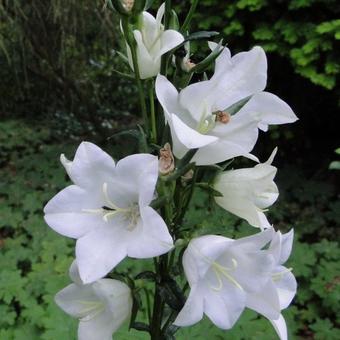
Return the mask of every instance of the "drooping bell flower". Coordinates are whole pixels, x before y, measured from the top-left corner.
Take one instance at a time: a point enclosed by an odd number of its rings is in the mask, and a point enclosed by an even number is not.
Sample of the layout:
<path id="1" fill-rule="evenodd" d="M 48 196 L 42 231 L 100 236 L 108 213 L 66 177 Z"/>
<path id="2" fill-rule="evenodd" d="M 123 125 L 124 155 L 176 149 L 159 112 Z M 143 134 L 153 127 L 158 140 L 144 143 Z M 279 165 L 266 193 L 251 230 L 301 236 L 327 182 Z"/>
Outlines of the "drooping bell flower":
<path id="1" fill-rule="evenodd" d="M 68 314 L 79 320 L 78 333 L 78 340 L 112 340 L 112 334 L 130 317 L 132 308 L 132 298 L 130 288 L 124 283 L 116 280 L 108 279 L 101 279 L 90 284 L 83 284 L 79 276 L 78 268 L 75 260 L 70 267 L 70 276 L 73 282 L 56 294 L 55 300 L 58 306 Z"/>
<path id="2" fill-rule="evenodd" d="M 200 321 L 205 313 L 217 327 L 224 329 L 231 329 L 246 306 L 246 299 L 249 292 L 255 293 L 265 286 L 273 269 L 273 258 L 267 251 L 262 249 L 271 239 L 273 230 L 269 229 L 255 235 L 235 240 L 220 236 L 208 235 L 191 240 L 183 256 L 183 267 L 190 287 L 190 291 L 187 301 L 174 322 L 178 326 L 190 326 Z"/>
<path id="3" fill-rule="evenodd" d="M 216 203 L 226 210 L 246 220 L 250 225 L 264 229 L 271 226 L 264 213 L 268 207 L 272 205 L 277 199 L 279 194 L 277 186 L 273 181 L 277 171 L 277 168 L 271 165 L 277 151 L 275 148 L 267 162 L 259 164 L 252 168 L 248 168 L 226 171 L 218 175 L 214 184 L 214 189 L 221 193 L 223 197 L 215 197 Z"/>

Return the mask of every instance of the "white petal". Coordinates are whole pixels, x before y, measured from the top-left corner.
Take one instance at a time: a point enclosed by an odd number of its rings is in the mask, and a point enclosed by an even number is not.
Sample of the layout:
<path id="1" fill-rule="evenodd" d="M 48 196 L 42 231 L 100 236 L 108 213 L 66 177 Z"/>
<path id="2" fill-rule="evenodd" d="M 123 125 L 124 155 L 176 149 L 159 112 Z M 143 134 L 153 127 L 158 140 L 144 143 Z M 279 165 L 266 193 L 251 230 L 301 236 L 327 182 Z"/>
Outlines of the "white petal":
<path id="1" fill-rule="evenodd" d="M 93 289 L 96 294 L 107 306 L 107 310 L 113 317 L 111 322 L 113 326 L 114 330 L 117 330 L 126 319 L 128 319 L 131 314 L 132 306 L 132 297 L 130 288 L 124 283 L 117 280 L 107 279 L 101 279 L 93 284 Z"/>
<path id="2" fill-rule="evenodd" d="M 93 292 L 91 285 L 83 285 L 71 284 L 66 287 L 56 294 L 55 299 L 56 304 L 63 310 L 68 314 L 74 317 L 79 319 L 85 317 L 88 313 L 89 303 L 94 303 L 98 302 L 98 298 L 96 296 Z"/>
<path id="3" fill-rule="evenodd" d="M 235 157 L 247 154 L 252 150 L 257 140 L 258 136 L 257 122 L 247 118 L 235 115 L 228 124 L 218 124 L 211 132 L 211 134 L 219 138 L 215 143 L 212 143 L 201 148 L 195 155 L 193 159 L 198 165 L 205 165 L 218 163 Z"/>
<path id="4" fill-rule="evenodd" d="M 103 277 L 107 274 L 123 259 L 127 256 L 126 232 L 117 227 L 111 226 L 99 228 L 87 234 L 78 240 L 76 246 L 76 257 L 80 275 L 81 278 L 84 283 L 91 283 Z"/>
<path id="5" fill-rule="evenodd" d="M 222 291 L 218 292 L 211 289 L 207 289 L 205 293 L 204 302 L 204 312 L 214 324 L 218 327 L 222 329 L 229 329 L 233 327 L 233 326 L 240 316 L 245 307 L 245 293 L 241 290 L 236 287 L 226 285 Z"/>
<path id="6" fill-rule="evenodd" d="M 113 315 L 106 313 L 102 313 L 97 316 L 89 320 L 79 322 L 78 331 L 78 340 L 112 340 L 112 334 L 118 327 L 116 328 L 112 321 L 113 319 Z"/>
<path id="7" fill-rule="evenodd" d="M 273 326 L 278 335 L 280 339 L 281 340 L 288 340 L 287 332 L 287 328 L 286 323 L 282 315 L 280 315 L 280 317 L 276 320 L 269 320 Z"/>
<path id="8" fill-rule="evenodd" d="M 234 241 L 233 246 L 237 246 L 241 245 L 245 246 L 249 250 L 257 250 L 261 249 L 269 243 L 273 236 L 274 230 L 275 229 L 271 228 L 264 231 L 256 233 L 256 234 L 246 237 L 241 238 Z"/>
<path id="9" fill-rule="evenodd" d="M 136 258 L 149 258 L 165 254 L 173 248 L 173 240 L 164 221 L 158 213 L 150 207 L 145 207 L 140 210 L 141 214 L 141 222 L 129 236 L 128 250 L 128 256 Z"/>
<path id="10" fill-rule="evenodd" d="M 139 201 L 140 206 L 148 205 L 152 201 L 158 177 L 158 158 L 150 154 L 136 154 L 134 155 L 128 156 L 118 162 L 117 165 L 115 175 L 115 181 L 126 183 L 131 188 L 131 192 L 134 191 L 138 195 L 135 200 L 135 203 Z"/>
<path id="11" fill-rule="evenodd" d="M 266 160 L 265 164 L 271 165 L 277 153 L 278 149 L 279 148 L 275 147 L 267 161 Z"/>
<path id="12" fill-rule="evenodd" d="M 140 75 L 140 79 L 145 79 L 150 78 L 156 76 L 159 72 L 161 64 L 161 63 L 160 59 L 154 59 L 150 52 L 144 44 L 141 32 L 136 30 L 133 32 L 134 36 L 137 43 L 137 57 Z"/>
<path id="13" fill-rule="evenodd" d="M 265 131 L 267 130 L 268 125 L 275 125 L 291 123 L 295 122 L 298 119 L 288 104 L 275 95 L 271 93 L 267 92 L 260 92 L 262 93 L 255 94 L 243 108 L 238 113 L 250 112 L 260 118 L 260 123 L 259 128 Z"/>
<path id="14" fill-rule="evenodd" d="M 94 190 L 92 193 L 75 185 L 71 185 L 61 191 L 48 202 L 44 209 L 46 223 L 57 232 L 68 237 L 78 238 L 84 235 L 88 232 L 103 225 L 102 215 L 90 213 L 83 210 L 86 209 L 100 209 L 104 204 L 98 196 L 98 190 Z"/>
<path id="15" fill-rule="evenodd" d="M 157 52 L 154 57 L 156 59 L 161 57 L 161 56 L 177 46 L 181 44 L 184 40 L 183 35 L 178 32 L 174 30 L 167 30 L 161 35 L 160 40 L 160 48 Z"/>
<path id="16" fill-rule="evenodd" d="M 291 272 L 288 271 L 288 269 L 282 266 L 280 266 L 274 271 L 274 275 L 282 272 L 282 276 L 274 276 L 274 283 L 279 297 L 280 305 L 281 310 L 287 308 L 290 304 L 294 297 L 296 293 L 297 288 L 297 284 L 296 280 L 294 276 Z"/>
<path id="17" fill-rule="evenodd" d="M 279 298 L 276 289 L 270 279 L 268 282 L 260 291 L 252 293 L 247 294 L 247 301 L 246 303 L 247 307 L 257 312 L 258 313 L 263 315 L 269 319 L 277 319 L 280 314 L 280 307 Z"/>
<path id="18" fill-rule="evenodd" d="M 214 136 L 204 135 L 191 128 L 184 123 L 181 119 L 174 114 L 172 114 L 171 117 L 174 130 L 178 138 L 183 145 L 189 149 L 200 148 L 207 145 L 212 143 L 218 140 L 218 138 Z"/>
<path id="19" fill-rule="evenodd" d="M 165 112 L 169 114 L 172 113 L 177 113 L 181 111 L 182 109 L 178 104 L 178 93 L 176 89 L 173 85 L 166 77 L 162 75 L 158 75 L 156 79 L 155 90 L 156 88 L 156 94 L 159 101 L 163 108 Z"/>
<path id="20" fill-rule="evenodd" d="M 198 287 L 194 286 L 191 289 L 188 297 L 183 308 L 182 309 L 174 322 L 174 324 L 180 327 L 190 326 L 200 321 L 203 317 L 203 298 L 201 293 Z"/>
<path id="21" fill-rule="evenodd" d="M 74 260 L 71 265 L 69 271 L 69 275 L 72 281 L 77 284 L 80 285 L 84 284 L 83 283 L 80 278 L 78 266 L 76 260 Z"/>
<path id="22" fill-rule="evenodd" d="M 221 64 L 222 60 L 226 64 L 225 67 L 219 67 L 217 71 L 227 69 L 229 72 L 216 72 L 211 79 L 212 82 L 216 82 L 218 85 L 218 91 L 224 94 L 216 104 L 218 110 L 224 110 L 226 109 L 238 101 L 263 90 L 266 86 L 267 74 L 267 62 L 265 54 L 261 47 L 256 46 L 248 52 L 241 52 L 232 57 L 231 61 L 233 65 L 232 69 L 230 66 L 230 61 L 228 57 L 221 58 Z"/>
<path id="23" fill-rule="evenodd" d="M 225 237 L 213 235 L 206 235 L 196 238 L 192 239 L 189 244 L 183 255 L 183 265 L 186 277 L 191 286 L 197 282 L 204 277 L 214 261 L 230 246 L 233 240 Z"/>
<path id="24" fill-rule="evenodd" d="M 64 156 L 61 156 L 61 160 L 69 176 L 74 183 L 85 188 L 91 189 L 98 187 L 98 181 L 102 183 L 109 180 L 110 177 L 115 168 L 114 160 L 105 152 L 93 143 L 87 142 L 82 142 L 77 149 L 73 162 L 68 161 Z"/>
<path id="25" fill-rule="evenodd" d="M 291 253 L 293 244 L 294 236 L 294 229 L 291 229 L 289 232 L 282 235 L 281 248 L 281 253 L 279 261 L 279 264 L 281 264 L 285 263 L 288 259 Z"/>

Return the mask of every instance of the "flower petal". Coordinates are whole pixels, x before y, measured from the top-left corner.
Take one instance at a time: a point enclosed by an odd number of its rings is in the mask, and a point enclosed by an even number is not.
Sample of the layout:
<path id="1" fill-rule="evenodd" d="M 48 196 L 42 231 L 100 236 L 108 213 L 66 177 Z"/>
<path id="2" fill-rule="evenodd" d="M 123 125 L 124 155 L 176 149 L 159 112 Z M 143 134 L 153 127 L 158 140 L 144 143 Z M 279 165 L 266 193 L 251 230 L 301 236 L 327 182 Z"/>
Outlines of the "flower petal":
<path id="1" fill-rule="evenodd" d="M 78 266 L 76 260 L 74 260 L 71 265 L 69 271 L 69 275 L 72 281 L 78 285 L 82 285 L 83 283 L 80 278 Z"/>
<path id="2" fill-rule="evenodd" d="M 217 110 L 224 110 L 240 100 L 263 90 L 266 86 L 267 74 L 267 62 L 265 53 L 261 47 L 256 46 L 251 50 L 247 52 L 241 52 L 232 57 L 231 61 L 233 65 L 232 69 L 230 66 L 230 61 L 229 57 L 222 54 L 218 59 L 219 66 L 210 80 L 218 84 L 218 89 L 213 90 L 224 94 L 216 104 Z M 228 72 L 223 71 L 228 69 Z M 226 65 L 222 65 L 223 62 Z"/>
<path id="3" fill-rule="evenodd" d="M 274 276 L 274 283 L 277 290 L 278 295 L 280 303 L 281 310 L 286 308 L 289 306 L 295 295 L 297 290 L 297 283 L 295 277 L 286 267 L 280 266 L 276 268 L 273 274 L 276 274 L 280 276 Z"/>
<path id="4" fill-rule="evenodd" d="M 295 122 L 298 119 L 288 104 L 275 95 L 271 93 L 267 92 L 262 92 L 254 95 L 249 101 L 239 112 L 240 115 L 246 112 L 250 112 L 251 114 L 255 115 L 260 119 L 259 128 L 264 131 L 268 131 L 268 125 L 275 125 L 291 123 Z"/>
<path id="5" fill-rule="evenodd" d="M 258 136 L 257 121 L 240 116 L 234 115 L 229 124 L 218 124 L 210 133 L 214 136 L 220 138 L 215 142 L 205 146 L 198 150 L 193 159 L 198 165 L 206 165 L 218 163 L 229 159 L 249 153 L 253 148 L 257 140 Z"/>
<path id="6" fill-rule="evenodd" d="M 126 233 L 122 228 L 111 226 L 107 227 L 97 228 L 79 239 L 78 240 L 76 246 L 76 257 L 79 269 L 80 277 L 85 284 L 93 282 L 105 276 L 109 272 L 123 259 L 127 256 Z"/>
<path id="7" fill-rule="evenodd" d="M 184 41 L 184 37 L 178 32 L 174 30 L 169 29 L 169 30 L 164 31 L 160 38 L 160 47 L 154 57 L 156 60 L 169 51 L 179 45 Z"/>
<path id="8" fill-rule="evenodd" d="M 212 143 L 218 140 L 218 138 L 214 136 L 204 135 L 191 128 L 184 123 L 179 117 L 172 113 L 171 118 L 174 132 L 179 140 L 183 145 L 189 149 L 200 148 L 207 145 Z M 176 155 L 175 149 L 174 154 Z"/>
<path id="9" fill-rule="evenodd" d="M 44 209 L 46 223 L 57 232 L 65 236 L 73 238 L 78 238 L 97 227 L 103 225 L 102 215 L 90 213 L 83 210 L 86 209 L 98 209 L 103 205 L 101 200 L 95 190 L 90 195 L 88 191 L 72 184 L 61 191 L 48 202 Z"/>
<path id="10" fill-rule="evenodd" d="M 113 332 L 119 328 L 113 322 L 113 315 L 106 313 L 102 313 L 97 316 L 89 320 L 79 322 L 78 331 L 78 340 L 112 340 L 112 336 Z"/>
<path id="11" fill-rule="evenodd" d="M 161 64 L 161 63 L 160 59 L 154 59 L 150 52 L 145 45 L 143 39 L 141 32 L 137 30 L 136 29 L 133 33 L 137 44 L 137 57 L 139 69 L 140 77 L 141 79 L 145 79 L 150 78 L 156 76 L 159 72 Z"/>
<path id="12" fill-rule="evenodd" d="M 273 283 L 269 280 L 265 286 L 259 291 L 247 294 L 246 306 L 251 309 L 258 313 L 263 315 L 269 319 L 277 319 L 280 314 L 280 306 L 278 294 L 275 287 Z"/>
<path id="13" fill-rule="evenodd" d="M 132 201 L 133 202 L 139 201 L 139 205 L 143 206 L 148 205 L 152 201 L 158 177 L 158 158 L 150 154 L 136 154 L 125 157 L 117 163 L 115 175 L 115 181 L 124 183 L 129 186 L 131 192 L 138 194 Z M 114 191 L 113 187 L 112 191 Z"/>
<path id="14" fill-rule="evenodd" d="M 291 229 L 288 233 L 282 234 L 281 247 L 281 253 L 279 261 L 279 264 L 281 264 L 285 263 L 288 259 L 291 253 L 293 244 L 294 236 L 294 229 Z"/>
<path id="15" fill-rule="evenodd" d="M 204 296 L 204 312 L 214 324 L 218 327 L 222 329 L 229 329 L 233 327 L 233 326 L 240 316 L 245 307 L 245 292 L 236 287 L 231 285 L 225 285 L 221 291 L 217 292 L 211 289 L 212 288 L 206 290 Z"/>
<path id="16" fill-rule="evenodd" d="M 57 293 L 55 297 L 55 301 L 58 306 L 68 314 L 74 317 L 79 319 L 86 316 L 88 312 L 88 307 L 89 303 L 96 303 L 99 299 L 94 295 L 92 287 L 89 285 L 83 285 L 71 284 L 66 287 Z"/>
<path id="17" fill-rule="evenodd" d="M 280 339 L 281 340 L 288 340 L 287 329 L 286 323 L 285 320 L 281 314 L 277 320 L 269 320 L 273 326 L 278 335 Z"/>
<path id="18" fill-rule="evenodd" d="M 173 248 L 173 240 L 164 221 L 156 211 L 150 207 L 145 207 L 140 210 L 141 214 L 141 222 L 129 236 L 129 242 L 127 250 L 129 257 L 140 258 L 149 258 L 165 254 Z"/>
<path id="19" fill-rule="evenodd" d="M 172 83 L 164 76 L 162 75 L 158 75 L 156 79 L 155 88 L 157 97 L 164 110 L 168 114 L 173 113 L 177 113 L 181 111 L 181 108 L 178 103 L 178 93 L 176 89 Z M 167 119 L 167 114 L 166 117 Z"/>
<path id="20" fill-rule="evenodd" d="M 93 143 L 87 142 L 82 142 L 77 149 L 73 162 L 67 160 L 63 154 L 61 157 L 61 161 L 73 183 L 81 187 L 91 189 L 98 187 L 97 180 L 102 183 L 108 181 L 115 168 L 115 162 L 109 155 Z"/>
<path id="21" fill-rule="evenodd" d="M 193 286 L 191 289 L 188 297 L 183 308 L 179 313 L 174 323 L 177 326 L 181 327 L 190 326 L 200 321 L 203 317 L 203 299 L 202 294 L 197 286 Z"/>

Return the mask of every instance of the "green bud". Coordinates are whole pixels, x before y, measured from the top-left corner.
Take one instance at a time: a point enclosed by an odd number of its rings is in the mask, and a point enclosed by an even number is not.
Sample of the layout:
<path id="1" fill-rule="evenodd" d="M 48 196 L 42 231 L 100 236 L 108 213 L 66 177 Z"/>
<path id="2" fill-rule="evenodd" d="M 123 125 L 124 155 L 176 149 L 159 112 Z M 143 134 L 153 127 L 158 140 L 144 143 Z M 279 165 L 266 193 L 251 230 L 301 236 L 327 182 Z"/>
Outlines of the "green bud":
<path id="1" fill-rule="evenodd" d="M 133 16 L 138 14 L 144 10 L 146 4 L 146 0 L 108 0 L 107 2 L 113 6 L 116 10 L 118 12 L 122 15 L 127 16 L 133 15 Z"/>

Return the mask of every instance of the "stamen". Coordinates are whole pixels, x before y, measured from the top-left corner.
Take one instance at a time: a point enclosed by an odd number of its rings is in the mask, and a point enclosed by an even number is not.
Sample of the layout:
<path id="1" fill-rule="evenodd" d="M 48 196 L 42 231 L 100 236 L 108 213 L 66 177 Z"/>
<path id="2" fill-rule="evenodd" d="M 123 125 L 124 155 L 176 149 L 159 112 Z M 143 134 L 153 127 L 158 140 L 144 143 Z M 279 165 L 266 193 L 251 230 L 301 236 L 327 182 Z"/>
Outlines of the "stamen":
<path id="1" fill-rule="evenodd" d="M 231 269 L 224 267 L 219 264 L 215 262 L 212 265 L 217 278 L 217 280 L 218 278 L 220 285 L 222 281 L 222 286 L 223 286 L 223 283 L 221 278 L 220 275 L 221 274 L 226 278 L 239 289 L 243 291 L 243 289 L 241 285 L 227 272 L 231 270 Z M 215 290 L 220 290 L 222 287 L 217 287 L 219 288 L 210 287 Z"/>
<path id="2" fill-rule="evenodd" d="M 115 210 L 119 210 L 120 208 L 115 205 L 110 199 L 108 195 L 108 186 L 106 182 L 104 183 L 103 184 L 103 191 L 104 197 L 107 203 L 109 203 L 110 208 L 113 208 Z"/>

